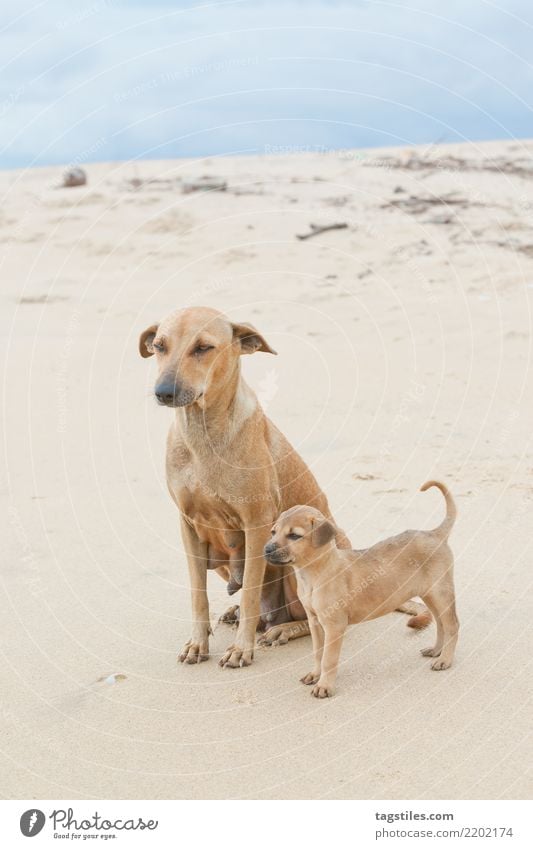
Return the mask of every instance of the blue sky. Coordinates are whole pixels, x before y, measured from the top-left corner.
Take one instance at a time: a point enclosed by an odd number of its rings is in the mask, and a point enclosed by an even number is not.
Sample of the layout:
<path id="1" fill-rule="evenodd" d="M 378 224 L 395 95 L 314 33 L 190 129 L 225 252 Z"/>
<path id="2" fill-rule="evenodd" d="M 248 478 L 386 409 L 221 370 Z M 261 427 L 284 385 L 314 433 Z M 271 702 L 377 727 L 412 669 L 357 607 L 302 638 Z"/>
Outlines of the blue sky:
<path id="1" fill-rule="evenodd" d="M 530 0 L 434 2 L 430 0 L 397 1 L 231 0 L 216 3 L 150 2 L 114 0 L 22 2 L 3 16 L 0 85 L 0 168 L 73 162 L 352 147 L 533 136 L 533 4 Z"/>

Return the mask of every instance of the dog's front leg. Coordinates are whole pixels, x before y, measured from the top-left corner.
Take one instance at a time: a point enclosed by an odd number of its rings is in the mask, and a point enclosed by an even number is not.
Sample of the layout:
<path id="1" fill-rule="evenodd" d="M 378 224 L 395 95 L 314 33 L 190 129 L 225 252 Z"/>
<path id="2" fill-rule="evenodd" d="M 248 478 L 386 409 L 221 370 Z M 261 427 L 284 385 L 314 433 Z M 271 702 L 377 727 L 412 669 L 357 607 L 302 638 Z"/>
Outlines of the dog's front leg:
<path id="1" fill-rule="evenodd" d="M 191 664 L 199 663 L 207 660 L 209 655 L 209 634 L 211 634 L 209 612 L 209 605 L 207 593 L 207 571 L 208 549 L 207 544 L 200 541 L 195 531 L 182 516 L 181 523 L 182 538 L 186 552 L 189 570 L 192 610 L 192 634 L 179 656 L 179 661 Z"/>
<path id="2" fill-rule="evenodd" d="M 318 683 L 321 673 L 322 661 L 324 646 L 324 631 L 318 619 L 314 613 L 309 612 L 308 619 L 312 638 L 314 661 L 314 666 L 313 671 L 307 674 L 300 679 L 302 683 L 309 685 Z"/>
<path id="3" fill-rule="evenodd" d="M 322 658 L 320 677 L 312 691 L 312 695 L 318 698 L 327 698 L 333 695 L 340 653 L 347 623 L 330 623 L 325 624 L 324 631 L 324 646 Z"/>
<path id="4" fill-rule="evenodd" d="M 265 530 L 269 523 L 264 526 L 245 530 L 245 564 L 241 598 L 239 623 L 235 641 L 227 650 L 219 662 L 221 666 L 235 668 L 249 666 L 253 660 L 256 630 L 260 613 L 260 600 L 266 564 L 263 555 L 263 548 L 267 534 Z"/>

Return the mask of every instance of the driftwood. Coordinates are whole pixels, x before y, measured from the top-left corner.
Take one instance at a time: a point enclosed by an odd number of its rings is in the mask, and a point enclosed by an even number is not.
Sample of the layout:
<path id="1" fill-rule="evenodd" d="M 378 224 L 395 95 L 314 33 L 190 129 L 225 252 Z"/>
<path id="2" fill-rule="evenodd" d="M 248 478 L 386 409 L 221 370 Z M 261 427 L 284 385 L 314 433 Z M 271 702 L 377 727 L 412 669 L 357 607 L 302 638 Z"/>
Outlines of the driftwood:
<path id="1" fill-rule="evenodd" d="M 195 180 L 182 181 L 182 178 L 162 178 L 152 177 L 144 179 L 136 176 L 126 181 L 127 187 L 131 189 L 136 190 L 146 187 L 156 187 L 168 190 L 181 190 L 182 193 L 188 193 L 208 191 L 226 191 L 227 185 L 226 181 L 216 180 L 208 177 Z"/>
<path id="2" fill-rule="evenodd" d="M 125 184 L 127 188 L 137 190 L 145 187 L 156 186 L 165 189 L 173 189 L 181 185 L 181 180 L 174 178 L 148 178 L 144 179 L 137 176 L 127 180 Z"/>
<path id="3" fill-rule="evenodd" d="M 305 240 L 313 237 L 325 232 L 332 230 L 346 229 L 348 226 L 348 224 L 344 222 L 340 223 L 336 223 L 332 224 L 320 225 L 310 224 L 310 232 L 303 234 L 296 234 L 296 237 L 301 240 Z"/>
<path id="4" fill-rule="evenodd" d="M 466 207 L 472 205 L 467 198 L 457 196 L 453 193 L 441 196 L 437 195 L 423 196 L 419 196 L 411 195 L 407 197 L 397 198 L 393 199 L 382 205 L 381 208 L 394 207 L 413 214 L 419 214 L 424 213 L 432 207 L 439 206 L 449 206 L 456 205 L 462 207 Z"/>
<path id="5" fill-rule="evenodd" d="M 383 157 L 373 163 L 371 157 L 365 162 L 365 166 L 376 167 L 385 167 L 393 169 L 416 171 L 458 171 L 493 172 L 503 174 L 508 174 L 525 178 L 533 178 L 533 160 L 522 158 L 516 160 L 501 158 L 470 160 L 451 155 L 435 158 L 412 155 L 407 158 Z"/>
<path id="6" fill-rule="evenodd" d="M 227 187 L 227 183 L 225 181 L 215 180 L 211 178 L 200 178 L 196 180 L 184 182 L 182 186 L 182 193 L 188 193 L 210 191 L 226 191 Z"/>

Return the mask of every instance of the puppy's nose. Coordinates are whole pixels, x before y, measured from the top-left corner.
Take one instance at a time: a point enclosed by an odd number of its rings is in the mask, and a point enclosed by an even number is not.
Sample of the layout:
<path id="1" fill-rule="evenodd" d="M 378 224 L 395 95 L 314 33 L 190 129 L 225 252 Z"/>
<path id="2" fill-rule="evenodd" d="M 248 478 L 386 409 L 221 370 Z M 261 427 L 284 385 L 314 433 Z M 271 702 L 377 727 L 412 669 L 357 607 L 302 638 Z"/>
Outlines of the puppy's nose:
<path id="1" fill-rule="evenodd" d="M 169 382 L 164 382 L 155 386 L 155 396 L 160 404 L 171 405 L 175 403 L 178 390 L 176 384 Z"/>
<path id="2" fill-rule="evenodd" d="M 264 554 L 267 556 L 275 552 L 277 548 L 277 544 L 274 542 L 270 542 L 265 545 L 264 550 Z"/>

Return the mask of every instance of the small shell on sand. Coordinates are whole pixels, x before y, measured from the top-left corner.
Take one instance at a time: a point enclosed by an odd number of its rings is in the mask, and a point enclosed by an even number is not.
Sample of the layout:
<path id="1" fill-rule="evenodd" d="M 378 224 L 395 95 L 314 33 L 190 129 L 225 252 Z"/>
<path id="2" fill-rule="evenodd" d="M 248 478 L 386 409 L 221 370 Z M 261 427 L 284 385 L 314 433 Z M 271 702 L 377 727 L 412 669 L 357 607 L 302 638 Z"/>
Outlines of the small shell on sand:
<path id="1" fill-rule="evenodd" d="M 66 171 L 63 176 L 63 187 L 73 187 L 85 185 L 87 182 L 87 176 L 84 170 L 78 167 L 74 167 Z"/>
<path id="2" fill-rule="evenodd" d="M 121 673 L 115 673 L 108 676 L 107 677 L 103 676 L 97 679 L 98 683 L 103 683 L 111 685 L 117 683 L 121 681 L 126 680 L 127 676 Z"/>

